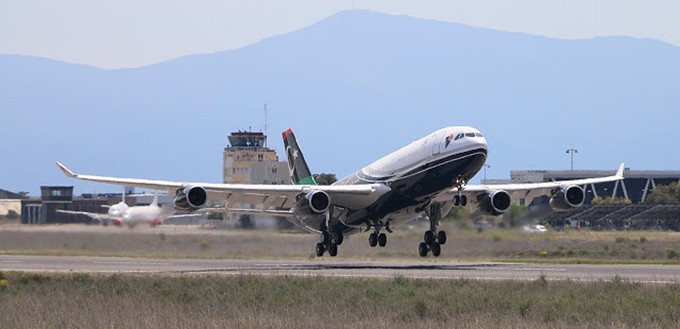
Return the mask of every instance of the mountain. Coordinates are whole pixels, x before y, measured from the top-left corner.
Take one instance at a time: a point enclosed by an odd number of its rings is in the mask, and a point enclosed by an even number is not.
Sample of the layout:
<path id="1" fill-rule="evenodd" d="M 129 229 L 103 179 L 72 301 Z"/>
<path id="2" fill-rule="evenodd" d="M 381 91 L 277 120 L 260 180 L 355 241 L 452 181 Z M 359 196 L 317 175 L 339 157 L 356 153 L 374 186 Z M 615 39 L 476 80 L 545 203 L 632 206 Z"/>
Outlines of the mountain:
<path id="1" fill-rule="evenodd" d="M 484 132 L 490 144 L 489 177 L 508 177 L 510 169 L 563 169 L 570 166 L 566 148 L 578 148 L 574 166 L 580 169 L 614 169 L 622 161 L 634 169 L 678 169 L 680 155 L 672 150 L 680 114 L 680 48 L 654 40 L 623 37 L 603 37 L 585 40 L 563 40 L 365 11 L 347 11 L 295 32 L 276 36 L 237 50 L 189 56 L 141 68 L 108 70 L 26 56 L 0 55 L 0 112 L 2 116 L 0 135 L 0 188 L 36 194 L 40 185 L 75 185 L 78 193 L 116 191 L 115 187 L 76 182 L 65 178 L 53 163 L 58 160 L 83 173 L 194 181 L 221 182 L 222 149 L 227 145 L 227 135 L 234 130 L 262 130 L 264 103 L 268 104 L 270 145 L 281 151 L 280 131 L 293 127 L 313 171 L 344 175 L 442 126 L 471 124 Z"/>

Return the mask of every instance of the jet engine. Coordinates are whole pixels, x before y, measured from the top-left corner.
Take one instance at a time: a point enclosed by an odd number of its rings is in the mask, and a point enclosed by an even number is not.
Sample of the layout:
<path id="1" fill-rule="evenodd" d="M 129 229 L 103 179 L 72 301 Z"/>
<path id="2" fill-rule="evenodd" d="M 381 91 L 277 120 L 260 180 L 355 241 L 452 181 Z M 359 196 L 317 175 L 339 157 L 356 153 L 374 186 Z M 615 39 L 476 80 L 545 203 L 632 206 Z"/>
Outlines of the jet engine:
<path id="1" fill-rule="evenodd" d="M 201 208 L 206 204 L 207 200 L 207 192 L 203 187 L 199 186 L 192 186 L 177 190 L 177 192 L 173 202 L 175 209 L 185 211 L 193 211 L 197 210 Z"/>
<path id="2" fill-rule="evenodd" d="M 511 204 L 511 198 L 509 194 L 505 191 L 499 190 L 501 191 L 493 191 L 489 193 L 482 195 L 479 199 L 479 208 L 483 213 L 491 215 L 496 216 L 503 214 L 508 210 Z"/>
<path id="3" fill-rule="evenodd" d="M 306 194 L 300 194 L 297 201 L 293 211 L 296 216 L 301 217 L 305 217 L 313 215 L 318 215 L 326 213 L 329 209 L 331 204 L 331 200 L 329 195 L 323 191 L 313 191 Z"/>
<path id="4" fill-rule="evenodd" d="M 585 192 L 581 187 L 577 186 L 570 186 L 565 188 L 561 188 L 555 191 L 549 202 L 550 206 L 555 210 L 568 210 L 574 208 L 580 207 L 583 203 L 585 198 Z"/>

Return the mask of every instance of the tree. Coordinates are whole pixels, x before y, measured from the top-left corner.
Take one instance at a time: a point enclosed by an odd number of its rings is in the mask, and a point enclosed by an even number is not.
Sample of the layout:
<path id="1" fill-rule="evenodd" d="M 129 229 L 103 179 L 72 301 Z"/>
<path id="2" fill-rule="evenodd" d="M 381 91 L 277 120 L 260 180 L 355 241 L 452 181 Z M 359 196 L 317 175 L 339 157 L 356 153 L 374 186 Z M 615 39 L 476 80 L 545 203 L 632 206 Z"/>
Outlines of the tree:
<path id="1" fill-rule="evenodd" d="M 524 205 L 520 205 L 519 203 L 515 202 L 511 204 L 511 205 L 507 212 L 502 216 L 504 222 L 506 226 L 511 228 L 519 226 L 521 220 L 525 217 L 528 212 L 528 207 Z"/>
<path id="2" fill-rule="evenodd" d="M 239 217 L 238 222 L 238 227 L 244 229 L 251 229 L 255 228 L 255 223 L 251 220 L 251 216 L 247 214 L 244 214 Z"/>
<path id="3" fill-rule="evenodd" d="M 208 209 L 207 219 L 212 220 L 222 220 L 224 219 L 224 215 L 223 208 L 224 210 L 224 205 L 223 205 L 215 203 L 211 204 L 207 207 Z"/>
<path id="4" fill-rule="evenodd" d="M 651 192 L 647 198 L 646 197 L 645 203 L 654 204 L 676 204 L 680 203 L 680 188 L 676 182 L 674 182 L 668 185 L 657 185 L 655 189 Z"/>
<path id="5" fill-rule="evenodd" d="M 625 198 L 621 197 L 614 198 L 608 197 L 597 197 L 593 199 L 591 203 L 594 205 L 628 205 L 633 203 L 629 200 Z"/>
<path id="6" fill-rule="evenodd" d="M 442 220 L 445 221 L 456 221 L 467 220 L 470 216 L 469 210 L 465 207 L 453 207 L 450 211 Z"/>
<path id="7" fill-rule="evenodd" d="M 6 216 L 5 217 L 9 220 L 14 220 L 19 218 L 19 214 L 14 210 L 9 210 Z"/>
<path id="8" fill-rule="evenodd" d="M 337 178 L 335 174 L 330 174 L 323 173 L 319 174 L 314 174 L 313 176 L 316 182 L 320 185 L 330 185 L 336 182 Z"/>

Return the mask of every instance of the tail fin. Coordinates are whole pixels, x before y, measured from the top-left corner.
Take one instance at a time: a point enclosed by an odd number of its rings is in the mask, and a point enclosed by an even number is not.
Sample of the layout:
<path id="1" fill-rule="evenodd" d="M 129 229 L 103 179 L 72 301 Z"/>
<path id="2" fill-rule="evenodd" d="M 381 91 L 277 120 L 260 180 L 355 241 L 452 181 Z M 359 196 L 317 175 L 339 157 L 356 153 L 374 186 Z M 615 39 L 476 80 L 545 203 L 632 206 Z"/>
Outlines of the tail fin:
<path id="1" fill-rule="evenodd" d="M 308 185 L 317 185 L 317 183 L 313 177 L 306 162 L 291 128 L 282 133 L 283 135 L 283 140 L 286 151 L 289 171 L 292 183 L 299 185 L 307 184 Z"/>

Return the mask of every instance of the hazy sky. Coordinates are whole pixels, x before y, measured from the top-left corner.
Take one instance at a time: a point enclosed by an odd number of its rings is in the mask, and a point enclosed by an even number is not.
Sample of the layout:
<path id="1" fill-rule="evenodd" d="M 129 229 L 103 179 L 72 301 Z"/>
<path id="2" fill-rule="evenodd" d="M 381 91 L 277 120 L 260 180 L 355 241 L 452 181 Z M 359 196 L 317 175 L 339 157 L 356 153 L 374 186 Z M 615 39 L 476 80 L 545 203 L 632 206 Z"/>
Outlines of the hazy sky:
<path id="1" fill-rule="evenodd" d="M 513 0 L 478 0 L 474 1 L 436 0 L 291 0 L 266 1 L 262 0 L 235 1 L 203 0 L 190 1 L 168 0 L 2 0 L 0 4 L 0 54 L 21 54 L 41 56 L 74 63 L 81 63 L 106 68 L 137 67 L 195 53 L 206 53 L 242 47 L 267 37 L 292 31 L 312 24 L 337 12 L 354 8 L 454 22 L 483 27 L 563 38 L 588 38 L 596 36 L 621 35 L 658 39 L 680 47 L 680 0 Z"/>

